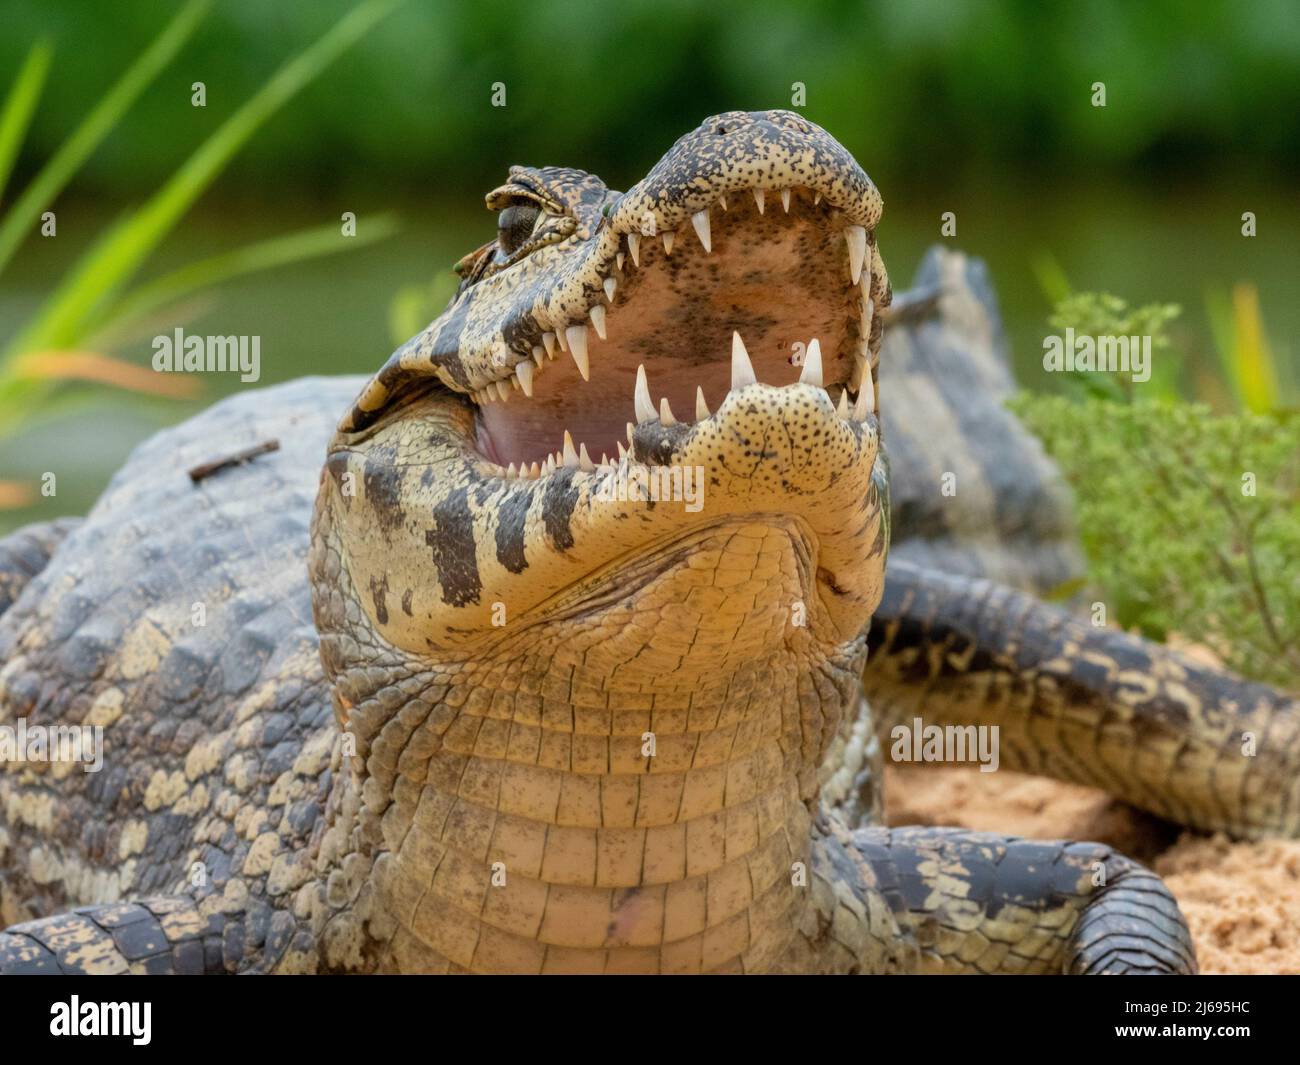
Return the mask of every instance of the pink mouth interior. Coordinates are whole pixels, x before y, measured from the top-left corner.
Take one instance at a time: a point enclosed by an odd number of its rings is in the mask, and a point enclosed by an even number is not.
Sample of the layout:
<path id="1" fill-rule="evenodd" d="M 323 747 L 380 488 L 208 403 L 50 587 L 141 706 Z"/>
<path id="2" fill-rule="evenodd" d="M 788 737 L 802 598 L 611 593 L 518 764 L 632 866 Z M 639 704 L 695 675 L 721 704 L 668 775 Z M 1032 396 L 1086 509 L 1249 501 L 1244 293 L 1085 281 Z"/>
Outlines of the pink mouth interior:
<path id="1" fill-rule="evenodd" d="M 815 207 L 807 190 L 797 189 L 788 215 L 770 195 L 763 215 L 748 195 L 730 196 L 729 211 L 711 210 L 712 254 L 707 254 L 689 224 L 676 234 L 672 255 L 666 255 L 660 237 L 641 238 L 638 267 L 627 257 L 612 304 L 607 303 L 607 341 L 587 327 L 591 379 L 584 382 L 571 355 L 556 348 L 554 361 L 547 360 L 535 375 L 533 398 L 512 390 L 508 402 L 492 402 L 480 408 L 478 451 L 497 464 L 542 462 L 561 448 L 566 428 L 597 462 L 603 453 L 614 459 L 629 422 L 635 422 L 633 398 L 638 365 L 644 364 L 655 408 L 665 395 L 677 421 L 694 422 L 697 386 L 702 386 L 708 408 L 714 412 L 729 390 L 731 338 L 738 331 L 748 350 L 759 381 L 777 386 L 795 382 L 800 372 L 791 357 L 815 337 L 821 344 L 826 387 L 851 380 L 859 330 L 858 288 L 851 284 L 842 224 L 825 201 Z"/>

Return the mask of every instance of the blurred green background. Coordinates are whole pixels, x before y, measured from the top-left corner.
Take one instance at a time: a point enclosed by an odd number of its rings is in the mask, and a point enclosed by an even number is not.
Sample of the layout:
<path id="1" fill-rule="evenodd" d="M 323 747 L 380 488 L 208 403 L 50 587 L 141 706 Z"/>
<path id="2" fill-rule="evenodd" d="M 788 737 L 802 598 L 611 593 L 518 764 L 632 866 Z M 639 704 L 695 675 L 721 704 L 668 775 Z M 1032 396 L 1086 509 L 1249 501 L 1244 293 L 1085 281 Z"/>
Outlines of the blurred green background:
<path id="1" fill-rule="evenodd" d="M 261 126 L 143 267 L 144 281 L 199 258 L 357 213 L 359 233 L 384 212 L 401 216 L 395 235 L 368 245 L 237 279 L 151 318 L 101 354 L 147 367 L 156 332 L 260 335 L 263 385 L 309 373 L 371 372 L 423 307 L 449 292 L 449 265 L 495 230 L 480 200 L 513 163 L 581 166 L 626 189 L 682 134 L 716 111 L 790 106 L 793 82 L 806 86 L 805 115 L 827 128 L 853 152 L 883 191 L 887 210 L 878 236 L 897 289 L 904 287 L 948 210 L 958 217 L 952 244 L 988 260 L 1024 384 L 1049 388 L 1039 362 L 1053 279 L 1143 302 L 1181 303 L 1182 387 L 1213 402 L 1230 402 L 1217 360 L 1213 311 L 1240 282 L 1251 284 L 1287 399 L 1294 404 L 1300 304 L 1296 289 L 1300 223 L 1300 19 L 1294 1 L 1189 3 L 900 2 L 526 4 L 410 0 L 384 19 Z M 290 57 L 306 48 L 355 6 L 353 0 L 287 4 L 220 0 L 51 205 L 59 220 L 56 239 L 31 232 L 0 279 L 0 339 L 11 338 L 110 223 L 147 197 Z M 169 21 L 179 5 L 148 1 L 4 0 L 0 94 L 8 91 L 35 41 L 51 40 L 53 60 L 0 213 Z M 0 526 L 86 509 L 135 441 L 238 386 L 237 380 L 204 376 L 202 397 L 182 402 L 78 385 L 90 403 L 72 410 L 41 404 L 5 446 L 0 480 L 36 483 L 45 470 L 58 472 L 58 496 L 0 510 Z M 206 83 L 207 107 L 190 106 L 194 81 Z M 1242 212 L 1257 215 L 1258 236 L 1242 237 Z M 492 83 L 505 83 L 507 107 L 491 106 Z M 1105 83 L 1107 107 L 1092 107 L 1092 84 Z"/>

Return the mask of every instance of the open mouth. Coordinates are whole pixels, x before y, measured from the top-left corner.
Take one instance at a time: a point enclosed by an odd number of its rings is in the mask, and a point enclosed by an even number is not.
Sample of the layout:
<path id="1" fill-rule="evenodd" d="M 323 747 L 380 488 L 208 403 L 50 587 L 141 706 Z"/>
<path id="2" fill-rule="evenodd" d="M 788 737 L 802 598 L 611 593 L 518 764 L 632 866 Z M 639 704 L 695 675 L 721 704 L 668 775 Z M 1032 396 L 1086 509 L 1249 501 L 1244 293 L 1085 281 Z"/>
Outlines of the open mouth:
<path id="1" fill-rule="evenodd" d="M 513 372 L 471 394 L 478 410 L 476 450 L 496 476 L 537 478 L 565 467 L 591 472 L 623 462 L 639 426 L 699 423 L 713 416 L 729 392 L 757 381 L 777 385 L 801 382 L 825 388 L 843 418 L 860 421 L 875 409 L 869 349 L 876 308 L 870 294 L 872 249 L 866 228 L 849 223 L 842 211 L 813 189 L 799 188 L 732 190 L 675 231 L 621 237 L 585 314 L 541 336 L 531 355 L 513 366 Z"/>

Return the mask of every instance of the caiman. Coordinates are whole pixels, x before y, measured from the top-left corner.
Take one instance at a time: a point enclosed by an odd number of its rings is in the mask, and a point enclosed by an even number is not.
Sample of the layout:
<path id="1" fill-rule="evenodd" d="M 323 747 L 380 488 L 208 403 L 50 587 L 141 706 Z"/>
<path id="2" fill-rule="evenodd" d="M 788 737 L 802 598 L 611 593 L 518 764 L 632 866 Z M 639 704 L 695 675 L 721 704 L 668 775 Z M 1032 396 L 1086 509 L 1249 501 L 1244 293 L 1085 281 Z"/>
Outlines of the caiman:
<path id="1" fill-rule="evenodd" d="M 896 306 L 876 239 L 882 197 L 847 149 L 799 114 L 777 111 L 716 115 L 685 136 L 627 193 L 577 169 L 516 167 L 488 197 L 498 235 L 459 263 L 460 288 L 443 314 L 367 380 L 311 378 L 230 398 L 140 446 L 84 521 L 26 528 L 0 544 L 0 725 L 28 745 L 0 771 L 0 970 L 11 972 L 1194 973 L 1195 953 L 1178 905 L 1158 877 L 1107 845 L 880 824 L 880 770 L 894 724 L 997 729 L 1001 766 L 1095 785 L 1169 820 L 1244 837 L 1295 834 L 1300 823 L 1300 710 L 1293 699 L 1114 630 L 1093 628 L 1032 595 L 1078 570 L 1067 500 L 1044 454 L 1001 407 L 1012 385 L 993 297 L 979 263 L 937 250 Z M 31 746 L 61 729 L 90 729 L 102 746 L 99 772 Z M 223 468 L 221 457 L 274 440 L 280 449 Z"/>

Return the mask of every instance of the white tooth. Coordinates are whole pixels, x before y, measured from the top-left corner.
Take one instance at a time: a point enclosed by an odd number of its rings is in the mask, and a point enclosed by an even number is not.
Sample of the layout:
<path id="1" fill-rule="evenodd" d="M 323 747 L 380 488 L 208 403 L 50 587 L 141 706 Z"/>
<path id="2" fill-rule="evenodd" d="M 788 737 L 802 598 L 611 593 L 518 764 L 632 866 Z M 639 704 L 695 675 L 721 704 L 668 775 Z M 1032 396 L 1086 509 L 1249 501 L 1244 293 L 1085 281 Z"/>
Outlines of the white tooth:
<path id="1" fill-rule="evenodd" d="M 553 359 L 555 357 L 556 337 L 556 333 L 547 331 L 543 333 L 542 338 L 543 343 L 547 356 Z"/>
<path id="2" fill-rule="evenodd" d="M 587 349 L 587 328 L 584 324 L 566 327 L 565 336 L 572 356 L 584 381 L 589 380 L 590 372 L 590 367 Z"/>
<path id="3" fill-rule="evenodd" d="M 549 455 L 543 467 L 547 474 L 554 473 L 557 467 L 554 455 Z"/>
<path id="4" fill-rule="evenodd" d="M 718 203 L 723 211 L 727 211 L 728 209 L 727 201 L 725 195 L 721 195 L 718 199 Z"/>
<path id="5" fill-rule="evenodd" d="M 557 342 L 560 350 L 566 352 L 569 350 L 567 343 L 566 336 L 567 330 L 560 330 L 557 335 Z"/>
<path id="6" fill-rule="evenodd" d="M 617 282 L 613 275 L 604 280 L 603 286 L 607 299 L 612 303 L 615 294 Z"/>
<path id="7" fill-rule="evenodd" d="M 849 253 L 851 281 L 856 286 L 860 281 L 866 250 L 866 233 L 863 226 L 847 226 L 844 231 Z"/>
<path id="8" fill-rule="evenodd" d="M 669 231 L 662 234 L 662 240 L 666 255 L 671 255 L 675 237 L 674 233 Z"/>
<path id="9" fill-rule="evenodd" d="M 660 422 L 665 426 L 671 426 L 677 423 L 671 411 L 667 397 L 661 397 L 659 415 Z"/>
<path id="10" fill-rule="evenodd" d="M 579 457 L 577 452 L 574 447 L 569 430 L 564 431 L 562 458 L 563 464 L 566 468 L 577 468 L 579 465 Z"/>
<path id="11" fill-rule="evenodd" d="M 799 381 L 819 387 L 823 386 L 823 372 L 821 352 L 819 341 L 814 338 L 809 343 Z"/>
<path id="12" fill-rule="evenodd" d="M 784 188 L 780 190 L 780 194 L 784 212 L 788 213 L 789 209 L 791 192 L 790 188 Z"/>
<path id="13" fill-rule="evenodd" d="M 515 479 L 517 476 L 517 472 L 515 464 L 511 461 L 506 471 L 506 477 L 510 479 Z"/>
<path id="14" fill-rule="evenodd" d="M 820 204 L 822 198 L 822 194 L 816 191 L 814 199 L 814 206 Z"/>
<path id="15" fill-rule="evenodd" d="M 536 366 L 540 367 L 545 357 L 545 352 L 541 345 L 534 345 L 532 348 L 531 355 Z"/>
<path id="16" fill-rule="evenodd" d="M 870 413 L 874 411 L 875 402 L 874 385 L 869 368 L 864 373 L 853 415 L 854 419 L 861 421 Z"/>
<path id="17" fill-rule="evenodd" d="M 639 267 L 639 250 L 640 234 L 632 233 L 627 235 L 627 240 L 628 248 L 635 266 Z"/>
<path id="18" fill-rule="evenodd" d="M 757 209 L 760 214 L 764 213 L 765 199 L 765 190 L 760 188 L 754 188 L 752 192 L 757 205 Z"/>
<path id="19" fill-rule="evenodd" d="M 498 396 L 503 402 L 508 400 L 509 396 L 509 387 L 502 381 L 498 380 L 495 384 Z"/>
<path id="20" fill-rule="evenodd" d="M 511 386 L 515 391 L 520 390 L 521 386 L 518 376 L 516 375 L 511 377 Z"/>
<path id="21" fill-rule="evenodd" d="M 869 375 L 868 363 L 866 357 L 860 354 L 854 354 L 854 369 L 851 386 L 855 393 L 860 392 L 862 387 L 862 381 L 864 374 Z"/>
<path id="22" fill-rule="evenodd" d="M 633 445 L 633 440 L 634 428 L 633 423 L 626 423 L 626 434 L 629 447 Z"/>
<path id="23" fill-rule="evenodd" d="M 592 306 L 589 312 L 589 316 L 593 326 L 598 336 L 603 340 L 607 339 L 606 326 L 606 313 L 605 308 L 601 305 L 597 304 Z M 612 279 L 607 284 L 612 284 Z"/>
<path id="24" fill-rule="evenodd" d="M 648 383 L 643 364 L 638 366 L 634 395 L 634 407 L 636 419 L 638 424 L 654 419 L 657 415 L 648 387 Z M 631 441 L 631 427 L 629 423 L 629 444 Z"/>
<path id="25" fill-rule="evenodd" d="M 710 219 L 707 209 L 692 214 L 692 224 L 706 252 L 711 254 L 711 236 Z"/>
<path id="26" fill-rule="evenodd" d="M 579 448 L 579 468 L 585 472 L 594 472 L 595 467 L 590 458 L 584 442 Z"/>
<path id="27" fill-rule="evenodd" d="M 711 416 L 707 406 L 701 386 L 697 386 L 695 414 L 695 418 L 697 422 L 705 420 Z"/>
<path id="28" fill-rule="evenodd" d="M 602 453 L 600 465 L 602 467 L 606 467 L 610 466 L 608 458 L 607 453 Z"/>
<path id="29" fill-rule="evenodd" d="M 532 479 L 536 479 L 540 476 L 541 470 L 538 462 L 534 461 L 529 468 L 529 477 Z"/>
<path id="30" fill-rule="evenodd" d="M 847 420 L 849 412 L 848 401 L 848 390 L 846 386 L 842 391 L 837 411 L 839 417 Z"/>
<path id="31" fill-rule="evenodd" d="M 742 388 L 757 381 L 748 353 L 738 332 L 733 332 L 731 372 L 731 389 Z"/>
<path id="32" fill-rule="evenodd" d="M 625 261 L 625 253 L 620 251 L 616 255 L 616 262 L 617 268 L 620 272 L 623 270 Z"/>
<path id="33" fill-rule="evenodd" d="M 517 380 L 526 396 L 532 397 L 533 393 L 533 379 L 535 367 L 531 361 L 523 361 L 518 364 L 515 371 Z"/>
<path id="34" fill-rule="evenodd" d="M 621 462 L 627 456 L 627 449 L 621 441 L 616 441 L 618 452 L 619 461 Z"/>

